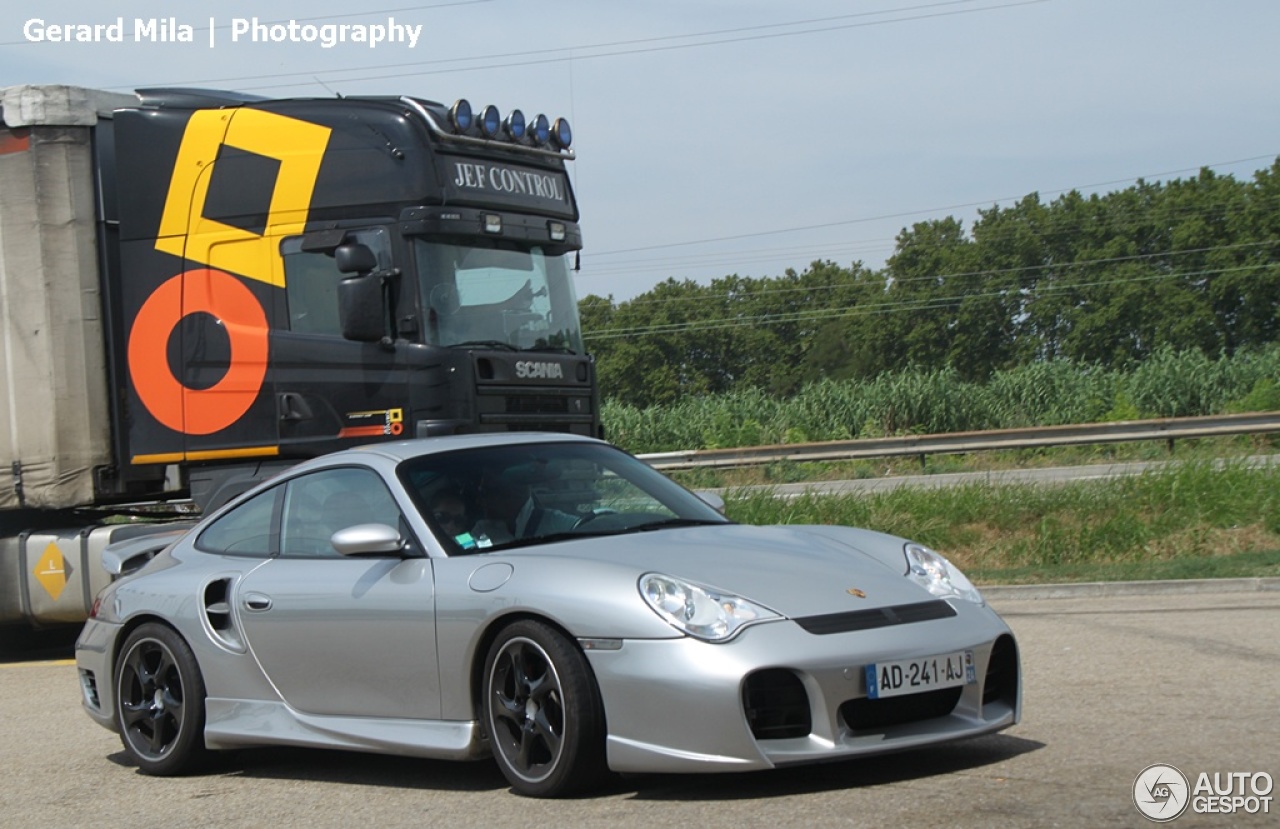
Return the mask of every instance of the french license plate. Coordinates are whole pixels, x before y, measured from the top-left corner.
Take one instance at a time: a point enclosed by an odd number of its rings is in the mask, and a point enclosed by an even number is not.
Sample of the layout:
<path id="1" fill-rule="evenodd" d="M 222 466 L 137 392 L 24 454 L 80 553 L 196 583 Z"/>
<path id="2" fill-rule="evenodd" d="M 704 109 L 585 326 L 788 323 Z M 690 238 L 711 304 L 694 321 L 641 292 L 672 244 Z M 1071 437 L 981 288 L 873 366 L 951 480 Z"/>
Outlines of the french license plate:
<path id="1" fill-rule="evenodd" d="M 865 667 L 865 673 L 868 698 L 875 699 L 897 696 L 976 683 L 976 673 L 972 650 L 967 650 L 942 655 L 870 664 Z"/>

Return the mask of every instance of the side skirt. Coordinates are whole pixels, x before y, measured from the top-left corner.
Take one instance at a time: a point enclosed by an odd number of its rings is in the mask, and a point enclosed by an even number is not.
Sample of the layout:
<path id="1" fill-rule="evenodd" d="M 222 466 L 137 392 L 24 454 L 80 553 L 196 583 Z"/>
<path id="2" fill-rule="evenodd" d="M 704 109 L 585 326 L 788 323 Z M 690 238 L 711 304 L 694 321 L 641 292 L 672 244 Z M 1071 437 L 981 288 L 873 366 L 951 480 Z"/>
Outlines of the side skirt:
<path id="1" fill-rule="evenodd" d="M 205 742 L 210 749 L 227 749 L 274 745 L 329 748 L 439 759 L 462 760 L 482 759 L 490 753 L 477 721 L 438 721 L 307 715 L 292 709 L 283 703 L 215 698 L 207 698 Z"/>

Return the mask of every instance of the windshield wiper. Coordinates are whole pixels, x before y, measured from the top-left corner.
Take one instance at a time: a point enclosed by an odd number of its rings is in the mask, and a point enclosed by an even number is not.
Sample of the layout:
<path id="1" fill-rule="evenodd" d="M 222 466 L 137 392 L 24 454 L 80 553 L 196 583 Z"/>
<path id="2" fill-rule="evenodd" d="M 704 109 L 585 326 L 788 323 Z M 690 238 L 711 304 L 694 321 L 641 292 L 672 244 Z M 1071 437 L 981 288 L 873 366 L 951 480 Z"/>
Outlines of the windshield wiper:
<path id="1" fill-rule="evenodd" d="M 523 349 L 521 350 L 528 352 L 548 353 L 567 354 L 573 355 L 578 353 L 572 349 L 564 347 L 548 346 L 538 347 L 536 346 Z"/>
<path id="2" fill-rule="evenodd" d="M 607 537 L 672 528 L 695 526 L 716 526 L 733 524 L 733 521 L 689 518 L 670 518 L 644 524 L 600 530 L 586 529 L 570 530 L 516 539 L 483 551 L 485 552 L 504 551 L 518 548 L 579 539 Z"/>
<path id="3" fill-rule="evenodd" d="M 645 532 L 664 529 L 694 526 L 716 526 L 733 523 L 729 521 L 691 518 L 677 518 L 665 519 L 632 527 L 630 531 L 639 532 Z"/>
<path id="4" fill-rule="evenodd" d="M 519 349 L 507 342 L 495 340 L 472 340 L 453 344 L 448 347 L 484 347 L 514 352 Z"/>
<path id="5" fill-rule="evenodd" d="M 485 552 L 500 551 L 506 551 L 519 548 L 571 540 L 618 535 L 630 532 L 630 528 L 604 531 L 565 531 L 516 539 L 485 550 Z"/>

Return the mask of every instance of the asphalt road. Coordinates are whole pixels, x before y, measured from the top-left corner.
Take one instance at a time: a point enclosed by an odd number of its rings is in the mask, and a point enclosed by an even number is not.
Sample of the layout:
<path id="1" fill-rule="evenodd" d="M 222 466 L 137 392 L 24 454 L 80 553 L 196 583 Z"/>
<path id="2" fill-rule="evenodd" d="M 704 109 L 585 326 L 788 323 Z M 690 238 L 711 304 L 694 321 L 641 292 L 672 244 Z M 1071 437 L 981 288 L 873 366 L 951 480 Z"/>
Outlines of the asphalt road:
<path id="1" fill-rule="evenodd" d="M 1135 777 L 1150 764 L 1173 764 L 1195 781 L 1199 773 L 1263 772 L 1280 779 L 1280 590 L 1246 592 L 1035 599 L 1004 591 L 992 599 L 1020 639 L 1025 677 L 1024 722 L 1005 733 L 937 749 L 882 758 L 745 775 L 628 777 L 592 797 L 560 802 L 533 801 L 513 796 L 492 763 L 459 764 L 331 752 L 274 749 L 231 754 L 209 775 L 178 779 L 146 778 L 129 765 L 115 736 L 93 724 L 80 710 L 74 665 L 66 660 L 0 662 L 0 770 L 0 825 L 19 827 L 314 827 L 385 826 L 514 827 L 643 826 L 649 827 L 900 826 L 920 827 L 1149 826 L 1131 801 Z M 1184 814 L 1170 826 L 1280 826 L 1280 792 L 1274 792 L 1269 815 Z"/>

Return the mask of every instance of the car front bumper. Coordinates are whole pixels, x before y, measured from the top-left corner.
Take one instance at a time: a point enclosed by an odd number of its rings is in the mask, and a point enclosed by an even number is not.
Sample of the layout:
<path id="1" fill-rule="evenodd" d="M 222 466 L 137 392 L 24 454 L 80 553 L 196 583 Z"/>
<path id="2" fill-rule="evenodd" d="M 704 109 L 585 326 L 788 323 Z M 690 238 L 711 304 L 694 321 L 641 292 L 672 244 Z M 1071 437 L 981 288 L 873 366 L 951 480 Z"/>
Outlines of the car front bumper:
<path id="1" fill-rule="evenodd" d="M 587 650 L 602 696 L 608 723 L 608 766 L 618 772 L 705 772 L 750 770 L 892 752 L 995 732 L 1016 724 L 1021 712 L 1021 674 L 1016 644 L 1007 626 L 989 608 L 958 603 L 959 617 L 827 636 L 808 633 L 791 620 L 754 625 L 729 643 L 713 644 L 689 638 L 669 640 L 626 640 L 616 649 Z M 949 653 L 972 650 L 976 681 L 954 688 L 880 700 L 867 699 L 865 665 Z"/>

